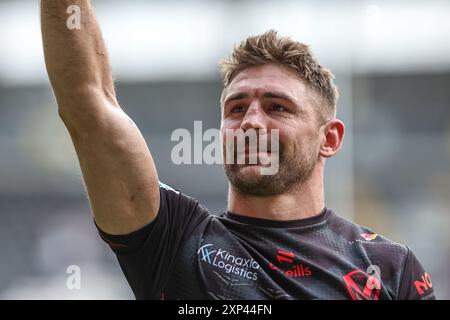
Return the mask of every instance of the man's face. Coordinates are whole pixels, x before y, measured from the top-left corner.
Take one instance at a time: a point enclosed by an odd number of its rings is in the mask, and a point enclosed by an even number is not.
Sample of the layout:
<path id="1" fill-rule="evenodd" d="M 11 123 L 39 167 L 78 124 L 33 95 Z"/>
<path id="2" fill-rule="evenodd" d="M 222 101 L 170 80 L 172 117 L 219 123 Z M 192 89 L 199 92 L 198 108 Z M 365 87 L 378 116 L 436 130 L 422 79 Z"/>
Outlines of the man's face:
<path id="1" fill-rule="evenodd" d="M 224 92 L 222 104 L 222 118 L 221 129 L 224 160 L 227 145 L 226 132 L 230 130 L 241 130 L 245 132 L 252 129 L 270 138 L 271 129 L 279 129 L 279 170 L 273 175 L 262 175 L 260 170 L 263 166 L 260 162 L 253 164 L 249 163 L 249 148 L 245 149 L 245 164 L 229 164 L 225 159 L 225 171 L 228 178 L 233 187 L 242 194 L 257 196 L 268 196 L 280 194 L 291 191 L 296 186 L 309 178 L 319 158 L 320 141 L 319 137 L 320 127 L 312 90 L 291 71 L 273 64 L 247 68 L 236 75 Z M 260 158 L 274 159 L 274 154 L 270 150 L 270 143 L 266 154 L 258 148 L 257 153 Z M 236 161 L 237 148 L 234 142 L 234 156 Z"/>

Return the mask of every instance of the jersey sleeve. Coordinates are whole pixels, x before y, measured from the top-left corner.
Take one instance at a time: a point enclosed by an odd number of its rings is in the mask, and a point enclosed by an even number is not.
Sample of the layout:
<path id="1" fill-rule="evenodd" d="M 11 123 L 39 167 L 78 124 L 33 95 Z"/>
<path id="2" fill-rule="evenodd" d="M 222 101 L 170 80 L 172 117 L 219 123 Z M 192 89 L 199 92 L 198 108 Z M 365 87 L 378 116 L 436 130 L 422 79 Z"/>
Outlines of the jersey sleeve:
<path id="1" fill-rule="evenodd" d="M 169 278 L 177 257 L 177 253 L 185 237 L 205 218 L 209 215 L 208 211 L 194 199 L 161 183 L 160 184 L 160 206 L 158 214 L 152 222 L 140 229 L 127 235 L 111 235 L 104 232 L 97 226 L 100 236 L 110 247 L 117 257 L 120 265 L 137 299 L 160 299 L 164 288 Z"/>
<path id="2" fill-rule="evenodd" d="M 402 278 L 401 285 L 400 283 L 399 299 L 404 300 L 435 300 L 436 298 L 434 294 L 432 282 L 430 276 L 424 269 L 422 265 L 412 251 L 408 247 L 408 253 L 405 264 L 404 272 Z"/>

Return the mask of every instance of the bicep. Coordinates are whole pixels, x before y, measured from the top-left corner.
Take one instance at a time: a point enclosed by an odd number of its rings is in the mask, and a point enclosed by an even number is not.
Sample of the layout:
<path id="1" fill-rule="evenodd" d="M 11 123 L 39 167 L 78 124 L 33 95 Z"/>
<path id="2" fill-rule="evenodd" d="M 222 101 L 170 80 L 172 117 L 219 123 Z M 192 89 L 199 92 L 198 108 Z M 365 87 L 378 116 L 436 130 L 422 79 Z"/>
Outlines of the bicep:
<path id="1" fill-rule="evenodd" d="M 91 110 L 101 110 L 96 112 L 83 113 L 84 119 L 71 122 L 63 119 L 68 129 L 75 147 L 95 221 L 102 230 L 111 234 L 126 234 L 136 230 L 152 221 L 158 212 L 160 203 L 157 172 L 151 155 L 144 138 L 135 124 L 120 107 L 106 104 L 100 108 L 91 107 Z"/>

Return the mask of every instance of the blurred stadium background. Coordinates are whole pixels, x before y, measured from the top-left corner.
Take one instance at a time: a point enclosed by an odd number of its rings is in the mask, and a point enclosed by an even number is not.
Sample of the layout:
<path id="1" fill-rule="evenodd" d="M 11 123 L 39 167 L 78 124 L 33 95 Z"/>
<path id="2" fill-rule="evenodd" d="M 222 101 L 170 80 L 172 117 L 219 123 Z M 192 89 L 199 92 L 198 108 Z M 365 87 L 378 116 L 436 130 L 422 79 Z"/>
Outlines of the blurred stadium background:
<path id="1" fill-rule="evenodd" d="M 438 299 L 450 298 L 450 160 L 450 1 L 133 1 L 93 1 L 110 53 L 120 102 L 140 128 L 150 145 L 162 181 L 195 197 L 217 213 L 226 208 L 226 180 L 221 167 L 204 165 L 176 166 L 170 161 L 170 150 L 176 144 L 169 139 L 172 131 L 178 128 L 193 129 L 193 120 L 203 120 L 203 129 L 220 127 L 219 98 L 221 88 L 217 61 L 228 53 L 234 44 L 249 35 L 275 28 L 281 33 L 311 45 L 321 63 L 331 68 L 340 87 L 339 116 L 348 126 L 343 152 L 326 163 L 326 204 L 338 213 L 412 248 L 430 273 Z M 98 236 L 92 220 L 77 161 L 70 139 L 58 115 L 44 67 L 39 21 L 39 1 L 23 0 L 2 0 L 0 7 L 0 299 L 129 299 L 133 297 L 114 256 Z M 77 264 L 81 269 L 81 290 L 69 290 L 66 286 L 66 267 Z"/>

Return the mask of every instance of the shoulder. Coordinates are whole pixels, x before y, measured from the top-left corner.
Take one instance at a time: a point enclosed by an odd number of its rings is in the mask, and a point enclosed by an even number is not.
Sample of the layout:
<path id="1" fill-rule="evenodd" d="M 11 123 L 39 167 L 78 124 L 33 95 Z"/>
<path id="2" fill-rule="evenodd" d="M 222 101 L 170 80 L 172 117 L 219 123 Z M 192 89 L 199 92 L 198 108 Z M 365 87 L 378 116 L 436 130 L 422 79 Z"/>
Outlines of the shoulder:
<path id="1" fill-rule="evenodd" d="M 385 245 L 390 246 L 397 247 L 398 249 L 406 252 L 408 249 L 406 246 L 387 237 L 368 227 L 358 224 L 336 214 L 337 213 L 332 212 L 329 221 L 329 227 L 342 236 L 346 237 L 349 241 L 359 243 L 377 243 L 381 245 Z"/>
<path id="2" fill-rule="evenodd" d="M 354 247 L 356 249 L 363 250 L 376 261 L 381 262 L 393 264 L 392 268 L 403 268 L 406 261 L 411 250 L 405 245 L 389 238 L 369 228 L 348 220 L 338 215 L 333 212 L 331 218 L 329 221 L 329 227 L 336 235 L 344 239 L 350 247 Z"/>
<path id="3" fill-rule="evenodd" d="M 200 204 L 198 200 L 186 194 L 181 191 L 159 181 L 160 196 L 162 205 L 169 207 L 166 209 L 179 210 L 198 211 L 204 214 L 210 214 L 209 210 L 202 204 Z"/>
<path id="4" fill-rule="evenodd" d="M 368 268 L 366 273 L 376 272 L 390 296 L 396 299 L 411 299 L 412 295 L 417 295 L 412 284 L 424 274 L 423 268 L 410 248 L 403 244 L 393 240 L 371 229 L 335 215 L 329 220 L 329 226 L 337 236 L 345 239 L 348 254 L 356 261 L 360 261 L 362 265 Z"/>
<path id="5" fill-rule="evenodd" d="M 155 222 L 156 228 L 166 228 L 169 226 L 177 227 L 179 232 L 188 233 L 210 220 L 214 215 L 206 206 L 193 197 L 184 193 L 181 191 L 161 182 L 159 183 L 160 193 L 160 209 Z"/>

